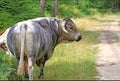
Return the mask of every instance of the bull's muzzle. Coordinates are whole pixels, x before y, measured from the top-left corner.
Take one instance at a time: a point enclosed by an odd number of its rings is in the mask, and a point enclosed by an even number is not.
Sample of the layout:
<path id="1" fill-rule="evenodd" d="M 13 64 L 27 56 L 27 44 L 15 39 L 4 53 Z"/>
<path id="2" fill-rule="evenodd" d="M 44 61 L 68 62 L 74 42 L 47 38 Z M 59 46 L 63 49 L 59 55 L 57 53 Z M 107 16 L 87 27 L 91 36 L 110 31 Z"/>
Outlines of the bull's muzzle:
<path id="1" fill-rule="evenodd" d="M 82 39 L 82 35 L 78 35 L 75 40 L 76 41 L 80 41 Z"/>

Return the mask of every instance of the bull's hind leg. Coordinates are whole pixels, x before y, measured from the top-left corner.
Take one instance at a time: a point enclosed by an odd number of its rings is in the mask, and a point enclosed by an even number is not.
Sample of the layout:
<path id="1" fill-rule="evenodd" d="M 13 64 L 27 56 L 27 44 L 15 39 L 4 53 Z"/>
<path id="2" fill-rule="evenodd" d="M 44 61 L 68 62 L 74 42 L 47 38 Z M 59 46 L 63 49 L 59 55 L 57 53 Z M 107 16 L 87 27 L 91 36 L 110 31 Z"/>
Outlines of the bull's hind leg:
<path id="1" fill-rule="evenodd" d="M 33 75 L 34 65 L 35 57 L 34 56 L 30 56 L 29 58 L 28 56 L 28 70 L 29 76 L 29 80 L 33 80 Z"/>

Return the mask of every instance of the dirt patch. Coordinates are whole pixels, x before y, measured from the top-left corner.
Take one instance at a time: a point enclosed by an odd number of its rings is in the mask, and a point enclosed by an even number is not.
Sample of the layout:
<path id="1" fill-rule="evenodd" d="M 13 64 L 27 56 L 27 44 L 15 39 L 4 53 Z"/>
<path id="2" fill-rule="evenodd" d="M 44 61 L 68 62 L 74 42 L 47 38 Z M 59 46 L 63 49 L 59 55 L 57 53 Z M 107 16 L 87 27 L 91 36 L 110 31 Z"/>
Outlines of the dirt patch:
<path id="1" fill-rule="evenodd" d="M 115 20 L 117 21 L 113 21 L 108 23 L 108 22 L 103 24 L 100 31 L 100 38 L 99 38 L 101 42 L 99 45 L 100 49 L 100 51 L 98 55 L 98 59 L 96 63 L 97 65 L 96 70 L 97 68 L 98 73 L 97 78 L 99 78 L 101 80 L 120 80 L 120 48 L 119 44 L 120 38 L 120 29 L 118 28 L 118 24 L 119 20 Z"/>

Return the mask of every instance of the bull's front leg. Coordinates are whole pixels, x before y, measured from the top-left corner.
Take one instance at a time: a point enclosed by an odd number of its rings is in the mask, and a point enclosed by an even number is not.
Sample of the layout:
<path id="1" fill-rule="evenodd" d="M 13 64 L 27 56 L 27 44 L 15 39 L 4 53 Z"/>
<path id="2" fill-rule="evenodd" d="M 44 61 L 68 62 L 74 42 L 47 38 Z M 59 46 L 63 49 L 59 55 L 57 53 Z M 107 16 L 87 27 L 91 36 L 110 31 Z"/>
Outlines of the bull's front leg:
<path id="1" fill-rule="evenodd" d="M 38 77 L 39 78 L 44 78 L 44 67 L 47 60 L 47 59 L 44 55 L 44 57 L 36 61 L 37 66 L 40 68 L 40 73 Z"/>
<path id="2" fill-rule="evenodd" d="M 40 73 L 38 77 L 39 78 L 44 77 L 43 68 L 44 70 L 44 63 L 45 65 L 44 61 L 44 57 L 36 61 L 36 65 L 40 68 Z"/>
<path id="3" fill-rule="evenodd" d="M 44 68 L 46 61 L 50 58 L 47 52 L 44 57 L 36 61 L 37 66 L 40 68 L 40 73 L 38 77 L 39 78 L 44 77 Z"/>
<path id="4" fill-rule="evenodd" d="M 45 57 L 44 57 L 41 64 L 41 68 L 39 78 L 44 77 L 44 68 L 46 61 Z"/>

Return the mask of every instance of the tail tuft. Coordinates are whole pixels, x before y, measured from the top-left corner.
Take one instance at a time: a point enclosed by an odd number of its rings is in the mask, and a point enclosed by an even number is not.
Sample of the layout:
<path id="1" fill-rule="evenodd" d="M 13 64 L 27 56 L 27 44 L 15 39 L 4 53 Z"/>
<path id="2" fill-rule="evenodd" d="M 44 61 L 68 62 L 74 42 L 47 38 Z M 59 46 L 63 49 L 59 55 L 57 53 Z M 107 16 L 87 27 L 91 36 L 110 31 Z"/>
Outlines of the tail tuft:
<path id="1" fill-rule="evenodd" d="M 17 72 L 18 75 L 22 75 L 24 72 L 24 64 L 19 64 Z"/>

